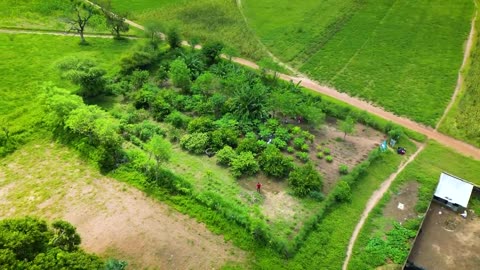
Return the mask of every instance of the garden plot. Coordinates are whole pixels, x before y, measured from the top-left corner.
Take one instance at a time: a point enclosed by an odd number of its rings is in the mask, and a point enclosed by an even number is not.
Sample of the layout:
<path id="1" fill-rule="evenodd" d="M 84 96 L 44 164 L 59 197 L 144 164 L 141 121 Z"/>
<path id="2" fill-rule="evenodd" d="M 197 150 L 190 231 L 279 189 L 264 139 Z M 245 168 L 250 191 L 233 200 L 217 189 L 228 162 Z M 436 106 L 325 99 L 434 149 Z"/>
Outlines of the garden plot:
<path id="1" fill-rule="evenodd" d="M 324 177 L 324 183 L 323 192 L 326 194 L 333 188 L 340 177 L 339 168 L 341 164 L 347 165 L 349 169 L 353 168 L 365 159 L 371 151 L 381 143 L 384 138 L 383 134 L 369 127 L 359 124 L 356 125 L 353 135 L 347 135 L 343 141 L 344 133 L 338 129 L 334 121 L 329 121 L 322 129 L 317 132 L 314 144 L 317 145 L 317 153 L 311 150 L 310 157 L 317 165 L 317 167 Z M 326 148 L 330 150 L 333 160 L 330 164 L 325 158 L 319 159 L 316 155 L 320 152 L 325 152 Z"/>

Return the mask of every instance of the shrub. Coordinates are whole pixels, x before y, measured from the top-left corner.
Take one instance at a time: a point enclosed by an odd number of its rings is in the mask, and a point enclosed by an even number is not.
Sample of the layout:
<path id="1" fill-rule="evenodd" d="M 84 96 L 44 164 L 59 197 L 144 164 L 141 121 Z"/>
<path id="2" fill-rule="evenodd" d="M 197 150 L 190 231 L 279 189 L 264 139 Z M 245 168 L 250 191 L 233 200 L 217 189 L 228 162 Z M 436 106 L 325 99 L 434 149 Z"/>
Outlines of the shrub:
<path id="1" fill-rule="evenodd" d="M 305 163 L 305 162 L 309 161 L 309 157 L 308 153 L 304 152 L 298 152 L 296 156 L 297 156 L 297 158 L 301 160 L 301 161 Z"/>
<path id="2" fill-rule="evenodd" d="M 165 118 L 165 122 L 172 124 L 174 127 L 179 128 L 186 128 L 188 124 L 190 121 L 190 117 L 178 111 L 173 111 L 173 112 L 166 116 Z"/>
<path id="3" fill-rule="evenodd" d="M 310 151 L 309 150 L 309 148 L 308 144 L 304 144 L 302 145 L 300 150 L 306 152 Z"/>
<path id="4" fill-rule="evenodd" d="M 287 147 L 287 143 L 281 139 L 279 138 L 274 138 L 271 143 L 281 150 L 283 150 Z"/>
<path id="5" fill-rule="evenodd" d="M 287 152 L 290 153 L 294 153 L 295 151 L 293 147 L 289 146 L 288 148 L 287 146 Z"/>
<path id="6" fill-rule="evenodd" d="M 320 144 L 316 146 L 316 150 L 320 152 L 321 150 L 322 152 L 322 145 Z"/>
<path id="7" fill-rule="evenodd" d="M 145 120 L 139 124 L 135 124 L 133 130 L 134 130 L 134 134 L 143 141 L 145 142 L 155 135 L 160 135 L 164 136 L 166 134 L 165 133 L 158 125 L 153 122 L 148 120 Z"/>
<path id="8" fill-rule="evenodd" d="M 215 129 L 215 124 L 210 118 L 206 117 L 197 117 L 199 118 L 195 118 L 189 122 L 187 130 L 189 133 L 202 132 L 207 132 L 211 131 Z"/>
<path id="9" fill-rule="evenodd" d="M 300 133 L 302 130 L 300 127 L 296 126 L 295 126 L 291 129 L 291 133 L 294 135 L 300 134 Z"/>
<path id="10" fill-rule="evenodd" d="M 232 173 L 235 177 L 239 177 L 243 175 L 253 175 L 259 171 L 259 165 L 254 156 L 252 152 L 246 151 L 248 152 L 242 152 L 231 161 L 231 167 Z"/>
<path id="11" fill-rule="evenodd" d="M 239 133 L 236 129 L 232 128 L 221 128 L 216 130 L 211 133 L 212 148 L 216 149 L 220 149 L 227 145 L 232 147 L 236 147 L 238 143 L 238 139 Z"/>
<path id="12" fill-rule="evenodd" d="M 340 165 L 339 166 L 339 173 L 343 175 L 344 175 L 348 174 L 349 170 L 347 165 L 343 164 L 342 164 Z"/>
<path id="13" fill-rule="evenodd" d="M 194 133 L 192 134 L 187 134 L 183 136 L 180 140 L 180 143 L 181 147 L 191 152 L 196 154 L 200 154 L 204 153 L 209 143 L 209 137 L 207 133 Z"/>
<path id="14" fill-rule="evenodd" d="M 185 62 L 183 58 L 179 58 L 174 61 L 170 63 L 170 68 L 168 74 L 174 86 L 179 88 L 185 91 L 189 91 L 191 86 L 191 73 Z"/>
<path id="15" fill-rule="evenodd" d="M 303 139 L 304 138 L 298 137 L 293 140 L 293 144 L 296 149 L 300 150 L 305 143 L 305 140 Z"/>
<path id="16" fill-rule="evenodd" d="M 330 155 L 331 153 L 331 152 L 330 148 L 325 148 L 324 147 L 323 152 L 325 155 Z"/>
<path id="17" fill-rule="evenodd" d="M 280 178 L 287 177 L 293 167 L 292 161 L 283 155 L 278 148 L 273 145 L 268 145 L 259 157 L 259 163 L 262 170 L 269 176 Z"/>
<path id="18" fill-rule="evenodd" d="M 277 138 L 286 142 L 289 142 L 291 138 L 291 135 L 286 128 L 282 127 L 277 127 L 275 131 L 275 138 Z"/>
<path id="19" fill-rule="evenodd" d="M 262 150 L 261 145 L 257 144 L 257 139 L 253 138 L 248 138 L 248 137 L 242 140 L 241 140 L 236 150 L 238 154 L 239 153 L 246 152 L 251 152 L 255 154 L 258 154 Z"/>
<path id="20" fill-rule="evenodd" d="M 167 102 L 166 102 L 164 98 L 160 96 L 157 96 L 153 102 L 152 106 L 153 108 L 153 112 L 154 116 L 157 121 L 163 121 L 166 116 L 172 112 L 172 106 Z"/>
<path id="21" fill-rule="evenodd" d="M 219 151 L 218 151 L 216 155 L 217 159 L 217 163 L 223 165 L 230 165 L 233 159 L 236 158 L 237 155 L 234 149 L 228 145 L 224 147 Z"/>
<path id="22" fill-rule="evenodd" d="M 318 191 L 312 191 L 309 193 L 309 197 L 319 202 L 323 201 L 325 199 L 325 195 L 322 193 Z"/>
<path id="23" fill-rule="evenodd" d="M 351 201 L 351 195 L 352 197 L 350 185 L 345 181 L 340 181 L 334 189 L 333 192 L 335 200 L 339 202 L 347 202 Z"/>
<path id="24" fill-rule="evenodd" d="M 328 156 L 327 155 L 325 159 L 328 163 L 332 163 L 333 161 L 333 157 L 329 155 Z"/>
<path id="25" fill-rule="evenodd" d="M 301 133 L 301 137 L 308 141 L 313 142 L 315 137 L 314 135 L 307 131 L 302 130 Z"/>
<path id="26" fill-rule="evenodd" d="M 316 156 L 318 157 L 316 158 L 323 159 L 324 157 L 324 156 L 323 152 L 318 152 Z"/>
<path id="27" fill-rule="evenodd" d="M 303 166 L 295 168 L 289 175 L 288 180 L 289 185 L 292 189 L 295 195 L 302 197 L 307 195 L 313 191 L 320 191 L 322 187 L 323 183 L 321 176 L 311 163 L 309 163 Z"/>

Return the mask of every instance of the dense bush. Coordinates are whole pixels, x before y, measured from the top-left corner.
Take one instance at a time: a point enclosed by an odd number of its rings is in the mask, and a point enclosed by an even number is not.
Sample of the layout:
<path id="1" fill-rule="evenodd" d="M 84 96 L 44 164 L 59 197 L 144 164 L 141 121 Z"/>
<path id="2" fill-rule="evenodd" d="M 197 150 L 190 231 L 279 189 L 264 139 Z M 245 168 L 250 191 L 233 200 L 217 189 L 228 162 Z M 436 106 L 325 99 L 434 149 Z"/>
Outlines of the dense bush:
<path id="1" fill-rule="evenodd" d="M 200 132 L 209 132 L 214 130 L 216 126 L 213 120 L 207 117 L 198 117 L 193 119 L 189 122 L 187 130 L 189 133 Z"/>
<path id="2" fill-rule="evenodd" d="M 258 159 L 260 167 L 265 174 L 278 178 L 282 178 L 287 177 L 290 172 L 293 168 L 293 162 L 288 158 L 283 155 L 280 150 L 273 145 L 268 145 L 259 157 Z"/>
<path id="3" fill-rule="evenodd" d="M 183 58 L 179 58 L 178 59 L 170 63 L 170 68 L 168 72 L 169 77 L 173 84 L 175 86 L 185 91 L 189 91 L 191 86 L 191 73 Z"/>
<path id="4" fill-rule="evenodd" d="M 215 149 L 220 149 L 227 145 L 232 147 L 236 147 L 238 143 L 238 139 L 239 133 L 238 131 L 232 128 L 221 128 L 212 132 L 211 135 L 212 148 Z"/>
<path id="5" fill-rule="evenodd" d="M 235 177 L 239 177 L 243 175 L 253 175 L 259 171 L 259 165 L 251 151 L 250 153 L 249 151 L 246 152 L 242 152 L 237 155 L 231 162 L 231 169 L 232 173 Z"/>
<path id="6" fill-rule="evenodd" d="M 161 96 L 157 95 L 159 96 L 156 96 L 152 103 L 152 111 L 154 116 L 157 121 L 163 121 L 166 116 L 170 114 L 173 110 L 172 106 Z"/>
<path id="7" fill-rule="evenodd" d="M 218 151 L 216 155 L 217 159 L 217 163 L 221 164 L 222 165 L 230 165 L 233 159 L 236 158 L 237 154 L 234 149 L 230 146 L 227 145 L 219 151 Z"/>
<path id="8" fill-rule="evenodd" d="M 239 153 L 246 152 L 250 152 L 255 154 L 259 154 L 263 149 L 262 145 L 258 143 L 257 144 L 257 139 L 253 137 L 247 137 L 240 141 L 236 150 Z"/>
<path id="9" fill-rule="evenodd" d="M 186 134 L 180 139 L 180 143 L 181 147 L 189 151 L 190 152 L 197 154 L 201 154 L 205 152 L 209 145 L 209 135 L 206 133 L 194 133 L 190 134 Z"/>
<path id="10" fill-rule="evenodd" d="M 173 112 L 166 116 L 165 118 L 165 122 L 172 124 L 174 127 L 183 129 L 187 127 L 191 119 L 186 115 L 178 111 L 173 111 Z"/>
<path id="11" fill-rule="evenodd" d="M 288 181 L 289 186 L 291 187 L 295 195 L 302 197 L 307 195 L 313 191 L 319 191 L 322 189 L 323 181 L 321 176 L 315 168 L 312 163 L 307 163 L 305 166 L 297 167 L 289 174 Z"/>
<path id="12" fill-rule="evenodd" d="M 336 201 L 341 202 L 347 202 L 351 201 L 352 194 L 350 186 L 346 181 L 339 181 L 333 192 Z"/>

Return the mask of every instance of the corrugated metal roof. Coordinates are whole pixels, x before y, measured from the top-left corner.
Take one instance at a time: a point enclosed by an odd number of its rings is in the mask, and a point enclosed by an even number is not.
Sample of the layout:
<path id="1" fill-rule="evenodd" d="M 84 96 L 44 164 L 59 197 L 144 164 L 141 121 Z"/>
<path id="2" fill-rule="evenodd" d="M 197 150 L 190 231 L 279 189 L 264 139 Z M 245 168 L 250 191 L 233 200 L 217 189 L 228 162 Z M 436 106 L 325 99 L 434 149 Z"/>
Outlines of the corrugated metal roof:
<path id="1" fill-rule="evenodd" d="M 473 185 L 453 176 L 449 175 L 450 174 L 441 173 L 439 182 L 434 195 L 438 197 L 459 205 L 465 208 L 467 208 L 473 188 Z"/>

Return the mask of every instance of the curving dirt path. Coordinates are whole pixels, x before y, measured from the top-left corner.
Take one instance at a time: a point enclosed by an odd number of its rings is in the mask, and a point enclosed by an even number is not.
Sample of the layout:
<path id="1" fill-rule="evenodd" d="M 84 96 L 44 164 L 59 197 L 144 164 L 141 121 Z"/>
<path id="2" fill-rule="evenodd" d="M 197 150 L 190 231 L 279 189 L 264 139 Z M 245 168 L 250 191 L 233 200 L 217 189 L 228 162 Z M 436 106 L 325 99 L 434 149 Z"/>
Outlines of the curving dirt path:
<path id="1" fill-rule="evenodd" d="M 368 216 L 373 209 L 382 198 L 389 188 L 392 183 L 398 175 L 398 174 L 402 172 L 409 163 L 411 163 L 424 148 L 426 144 L 421 144 L 415 153 L 409 157 L 407 161 L 401 164 L 397 171 L 389 176 L 381 185 L 379 189 L 374 192 L 368 201 L 366 207 L 361 216 L 361 218 L 357 224 L 350 239 L 349 244 L 347 249 L 346 258 L 342 267 L 342 270 L 347 270 L 349 261 L 352 254 L 353 248 L 356 240 Z"/>
<path id="2" fill-rule="evenodd" d="M 447 115 L 451 108 L 455 102 L 458 95 L 463 87 L 464 79 L 463 73 L 471 52 L 473 45 L 473 39 L 475 35 L 475 23 L 478 16 L 477 2 L 474 0 L 476 11 L 471 23 L 471 27 L 469 35 L 467 42 L 465 46 L 464 55 L 463 59 L 462 64 L 459 70 L 457 82 L 454 93 L 453 93 L 452 97 L 443 114 L 435 127 L 435 130 L 439 130 L 438 129 Z"/>

